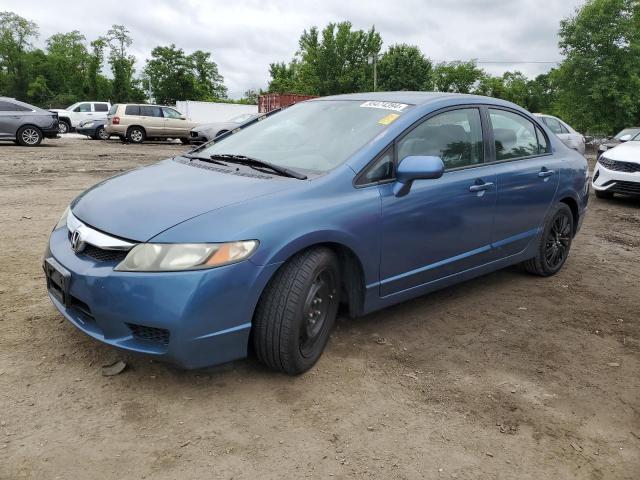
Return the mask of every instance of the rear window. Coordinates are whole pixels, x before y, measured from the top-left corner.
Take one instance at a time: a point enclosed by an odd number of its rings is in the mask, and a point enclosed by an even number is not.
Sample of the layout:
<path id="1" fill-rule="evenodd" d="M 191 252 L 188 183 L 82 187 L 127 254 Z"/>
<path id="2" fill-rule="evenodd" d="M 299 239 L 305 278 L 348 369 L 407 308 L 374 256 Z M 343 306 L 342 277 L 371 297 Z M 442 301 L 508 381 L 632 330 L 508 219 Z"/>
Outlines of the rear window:
<path id="1" fill-rule="evenodd" d="M 107 112 L 108 110 L 108 104 L 104 103 L 95 103 L 94 106 L 94 110 L 97 112 Z"/>
<path id="2" fill-rule="evenodd" d="M 140 106 L 138 105 L 127 105 L 125 109 L 125 114 L 128 115 L 132 115 L 139 116 L 140 114 Z"/>
<path id="3" fill-rule="evenodd" d="M 115 115 L 119 106 L 118 104 L 113 104 L 115 105 L 112 105 L 108 113 L 110 115 Z"/>

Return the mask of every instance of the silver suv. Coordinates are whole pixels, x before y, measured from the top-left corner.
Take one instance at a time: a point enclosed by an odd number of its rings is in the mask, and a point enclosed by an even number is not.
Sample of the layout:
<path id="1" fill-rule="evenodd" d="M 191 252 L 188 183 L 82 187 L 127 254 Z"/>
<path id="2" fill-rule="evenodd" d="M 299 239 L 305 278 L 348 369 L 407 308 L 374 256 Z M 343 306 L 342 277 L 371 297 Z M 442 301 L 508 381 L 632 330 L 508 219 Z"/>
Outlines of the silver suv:
<path id="1" fill-rule="evenodd" d="M 0 97 L 0 140 L 10 140 L 24 146 L 36 146 L 40 144 L 43 138 L 57 138 L 58 134 L 58 117 L 57 113 L 48 111 L 12 98 L 4 97 Z"/>

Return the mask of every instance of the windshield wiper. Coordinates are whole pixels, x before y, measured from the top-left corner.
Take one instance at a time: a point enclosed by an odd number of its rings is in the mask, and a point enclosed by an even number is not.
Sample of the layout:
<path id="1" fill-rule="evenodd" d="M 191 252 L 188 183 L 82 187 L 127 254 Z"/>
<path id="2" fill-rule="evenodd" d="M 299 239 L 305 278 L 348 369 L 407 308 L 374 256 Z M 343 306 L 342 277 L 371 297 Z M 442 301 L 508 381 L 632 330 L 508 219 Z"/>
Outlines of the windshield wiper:
<path id="1" fill-rule="evenodd" d="M 269 162 L 252 157 L 244 156 L 246 155 L 228 154 L 214 154 L 210 156 L 212 160 L 219 159 L 225 160 L 231 163 L 237 163 L 244 164 L 250 167 L 262 167 L 267 168 L 281 175 L 302 180 L 309 178 L 307 176 L 294 170 L 276 165 Z"/>
<path id="2" fill-rule="evenodd" d="M 210 157 L 205 157 L 201 156 L 184 154 L 185 155 L 181 155 L 181 156 L 190 160 L 198 160 L 210 163 L 214 163 L 219 165 L 228 166 L 225 162 L 218 161 Z"/>

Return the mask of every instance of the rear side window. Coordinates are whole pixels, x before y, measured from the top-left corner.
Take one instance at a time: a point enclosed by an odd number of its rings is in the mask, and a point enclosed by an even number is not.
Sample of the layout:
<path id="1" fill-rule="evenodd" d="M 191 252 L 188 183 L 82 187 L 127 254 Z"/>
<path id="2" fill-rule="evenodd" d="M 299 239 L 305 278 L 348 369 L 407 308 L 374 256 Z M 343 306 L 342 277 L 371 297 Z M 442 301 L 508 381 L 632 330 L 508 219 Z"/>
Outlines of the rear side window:
<path id="1" fill-rule="evenodd" d="M 140 106 L 138 105 L 127 105 L 125 108 L 125 113 L 126 115 L 130 115 L 139 116 L 140 114 Z"/>
<path id="2" fill-rule="evenodd" d="M 0 101 L 0 111 L 11 112 L 31 111 L 32 110 L 28 108 L 21 105 L 16 104 L 12 102 L 4 101 Z"/>
<path id="3" fill-rule="evenodd" d="M 560 122 L 556 119 L 551 117 L 542 117 L 543 122 L 545 123 L 554 134 L 560 134 L 569 133 L 565 126 Z"/>
<path id="4" fill-rule="evenodd" d="M 546 136 L 542 130 L 538 127 L 536 125 L 536 131 L 538 142 L 539 148 L 539 152 L 540 154 L 549 153 L 551 152 L 549 144 Z"/>
<path id="5" fill-rule="evenodd" d="M 107 112 L 108 110 L 108 104 L 104 103 L 95 103 L 94 106 L 94 111 L 99 112 Z"/>
<path id="6" fill-rule="evenodd" d="M 445 112 L 431 117 L 415 128 L 398 142 L 398 159 L 401 160 L 408 156 L 436 156 L 441 158 L 446 170 L 484 163 L 484 155 L 482 131 L 480 112 L 476 107 Z"/>
<path id="7" fill-rule="evenodd" d="M 522 116 L 515 113 L 502 110 L 489 109 L 491 123 L 494 135 L 496 155 L 496 160 L 507 160 L 519 158 L 545 153 L 548 146 L 543 146 L 539 145 L 539 140 L 534 123 Z"/>
<path id="8" fill-rule="evenodd" d="M 162 112 L 160 107 L 154 106 L 144 105 L 140 105 L 140 115 L 142 116 L 155 117 L 162 117 Z"/>

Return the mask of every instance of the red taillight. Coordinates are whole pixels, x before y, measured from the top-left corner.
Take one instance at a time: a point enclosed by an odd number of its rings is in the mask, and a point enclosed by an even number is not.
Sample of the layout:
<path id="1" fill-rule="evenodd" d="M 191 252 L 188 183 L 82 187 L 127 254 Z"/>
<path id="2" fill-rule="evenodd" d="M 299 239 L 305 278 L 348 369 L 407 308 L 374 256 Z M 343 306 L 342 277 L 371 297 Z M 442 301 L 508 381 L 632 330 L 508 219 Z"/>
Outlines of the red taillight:
<path id="1" fill-rule="evenodd" d="M 116 116 L 112 118 L 112 124 L 115 125 L 121 124 L 120 123 L 120 118 L 117 116 Z"/>

